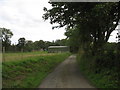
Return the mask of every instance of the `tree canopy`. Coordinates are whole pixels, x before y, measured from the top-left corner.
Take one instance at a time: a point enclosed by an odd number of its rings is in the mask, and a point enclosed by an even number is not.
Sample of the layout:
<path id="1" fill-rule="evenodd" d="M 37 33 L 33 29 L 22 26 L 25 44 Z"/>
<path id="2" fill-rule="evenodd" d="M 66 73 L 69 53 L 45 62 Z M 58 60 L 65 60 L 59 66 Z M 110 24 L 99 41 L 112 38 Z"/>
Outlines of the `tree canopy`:
<path id="1" fill-rule="evenodd" d="M 0 32 L 2 32 L 2 35 L 0 37 L 2 41 L 2 47 L 5 47 L 5 50 L 7 50 L 11 43 L 10 39 L 13 35 L 13 33 L 9 30 L 11 29 L 1 28 L 0 27 Z"/>
<path id="2" fill-rule="evenodd" d="M 111 2 L 103 3 L 93 2 L 95 3 L 85 2 L 66 2 L 67 3 L 61 2 L 49 2 L 52 6 L 54 8 L 47 10 L 47 8 L 44 8 L 45 13 L 46 12 L 43 16 L 43 17 L 45 20 L 50 19 L 50 23 L 52 24 L 57 23 L 60 25 L 52 27 L 55 28 L 59 28 L 65 26 L 66 26 L 67 30 L 67 32 L 71 32 L 70 28 L 71 29 L 74 31 L 75 30 L 79 30 L 76 32 L 79 32 L 79 35 L 77 35 L 76 39 L 79 38 L 77 42 L 83 42 L 80 44 L 86 45 L 84 44 L 88 45 L 86 47 L 90 46 L 92 43 L 92 47 L 98 49 L 100 49 L 108 40 L 112 31 L 114 31 L 118 24 L 120 18 L 119 14 L 120 10 L 119 5 L 120 7 L 119 3 Z M 71 37 L 70 35 L 69 37 Z"/>
<path id="3" fill-rule="evenodd" d="M 24 38 L 19 38 L 18 42 L 18 46 L 20 50 L 24 49 L 26 42 L 25 38 L 23 37 Z"/>

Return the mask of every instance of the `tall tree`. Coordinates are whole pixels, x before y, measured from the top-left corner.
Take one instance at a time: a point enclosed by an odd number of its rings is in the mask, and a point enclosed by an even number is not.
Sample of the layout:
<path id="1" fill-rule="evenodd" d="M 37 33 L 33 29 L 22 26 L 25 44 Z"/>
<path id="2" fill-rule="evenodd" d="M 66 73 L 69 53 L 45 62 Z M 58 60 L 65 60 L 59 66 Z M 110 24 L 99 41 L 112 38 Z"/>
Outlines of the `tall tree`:
<path id="1" fill-rule="evenodd" d="M 26 42 L 25 38 L 23 37 L 24 38 L 19 38 L 17 46 L 18 46 L 19 50 L 23 50 L 25 46 Z"/>
<path id="2" fill-rule="evenodd" d="M 34 49 L 36 50 L 45 49 L 45 42 L 42 40 L 38 40 L 40 41 L 35 41 L 34 44 Z"/>
<path id="3" fill-rule="evenodd" d="M 54 8 L 47 10 L 47 8 L 44 8 L 45 13 L 46 12 L 43 16 L 43 17 L 45 20 L 50 19 L 50 23 L 52 24 L 57 23 L 60 25 L 58 26 L 52 27 L 54 28 L 66 26 L 70 30 L 71 28 L 75 28 L 79 29 L 80 32 L 79 35 L 81 39 L 79 40 L 84 40 L 84 43 L 87 43 L 91 41 L 92 42 L 88 44 L 93 44 L 93 48 L 96 48 L 92 51 L 100 49 L 108 40 L 112 31 L 114 31 L 116 27 L 118 24 L 120 18 L 119 17 L 119 3 L 87 3 L 89 2 L 83 3 L 68 3 L 53 2 L 49 2 L 52 6 Z"/>
<path id="4" fill-rule="evenodd" d="M 1 28 L 0 27 L 0 32 L 2 32 L 2 36 L 1 34 L 0 37 L 2 40 L 2 47 L 5 47 L 5 51 L 7 51 L 11 43 L 10 39 L 13 35 L 13 33 L 9 30 L 11 29 Z"/>

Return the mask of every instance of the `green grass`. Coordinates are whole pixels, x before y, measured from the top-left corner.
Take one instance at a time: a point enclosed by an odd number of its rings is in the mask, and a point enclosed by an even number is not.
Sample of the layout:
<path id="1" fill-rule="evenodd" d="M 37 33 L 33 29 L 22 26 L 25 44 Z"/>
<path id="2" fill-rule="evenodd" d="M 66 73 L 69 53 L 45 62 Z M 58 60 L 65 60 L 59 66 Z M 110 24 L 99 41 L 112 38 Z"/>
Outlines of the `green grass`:
<path id="1" fill-rule="evenodd" d="M 21 60 L 22 60 L 29 57 L 32 58 L 30 57 L 39 56 L 50 55 L 54 55 L 54 53 L 48 53 L 44 51 L 36 51 L 32 52 L 24 52 L 10 53 L 5 53 L 1 56 L 3 56 L 3 62 L 14 61 L 18 60 L 16 61 Z"/>
<path id="2" fill-rule="evenodd" d="M 49 73 L 53 71 L 56 66 L 67 58 L 70 54 L 71 53 L 57 53 L 59 54 L 55 54 L 50 56 L 38 56 L 19 61 L 3 62 L 2 75 L 3 81 L 3 88 L 9 88 L 7 87 L 12 88 L 35 88 L 39 86 L 42 81 Z"/>
<path id="3" fill-rule="evenodd" d="M 99 67 L 101 68 L 96 67 L 95 61 L 95 57 L 83 55 L 81 54 L 80 56 L 80 53 L 77 57 L 77 60 L 79 64 L 80 68 L 80 70 L 87 79 L 88 77 L 88 79 L 91 83 L 93 85 L 98 88 L 104 89 L 102 90 L 109 88 L 107 89 L 114 88 L 120 88 L 120 86 L 117 85 L 118 82 L 117 77 L 118 75 L 116 74 L 118 74 L 115 70 L 114 68 L 109 69 L 111 68 Z"/>

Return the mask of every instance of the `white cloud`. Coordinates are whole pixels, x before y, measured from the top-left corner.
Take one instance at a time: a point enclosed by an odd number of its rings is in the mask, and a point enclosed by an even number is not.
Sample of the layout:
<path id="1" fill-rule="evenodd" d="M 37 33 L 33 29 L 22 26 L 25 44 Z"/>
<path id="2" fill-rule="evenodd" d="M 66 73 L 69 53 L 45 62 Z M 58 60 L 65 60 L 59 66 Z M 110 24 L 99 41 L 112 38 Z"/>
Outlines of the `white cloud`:
<path id="1" fill-rule="evenodd" d="M 0 27 L 10 28 L 14 35 L 11 40 L 12 40 L 13 43 L 17 42 L 19 38 L 24 37 L 28 40 L 32 40 L 34 41 L 42 39 L 42 40 L 51 41 L 53 40 L 65 38 L 64 33 L 65 32 L 64 28 L 53 30 L 52 31 L 52 26 L 48 21 L 44 22 L 43 18 L 42 20 L 42 15 L 44 14 L 43 7 L 51 8 L 51 7 L 48 3 L 47 4 L 48 0 L 9 0 L 4 0 L 0 1 Z"/>

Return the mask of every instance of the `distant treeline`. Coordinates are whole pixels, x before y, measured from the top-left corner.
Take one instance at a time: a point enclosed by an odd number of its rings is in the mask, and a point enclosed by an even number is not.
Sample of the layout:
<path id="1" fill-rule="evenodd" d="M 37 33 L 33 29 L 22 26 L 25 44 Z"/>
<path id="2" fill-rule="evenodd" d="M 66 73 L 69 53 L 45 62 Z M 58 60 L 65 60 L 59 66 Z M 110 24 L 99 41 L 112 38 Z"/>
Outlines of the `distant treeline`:
<path id="1" fill-rule="evenodd" d="M 16 45 L 12 44 L 11 46 L 10 44 L 6 51 L 10 51 L 14 52 L 19 51 L 27 52 L 34 51 L 41 51 L 39 50 L 43 51 L 47 51 L 49 46 L 55 46 L 66 45 L 66 39 L 58 40 L 50 42 L 51 41 L 45 41 L 41 40 L 37 41 L 34 42 L 30 40 L 26 40 L 25 38 L 21 38 L 18 40 L 18 44 Z"/>
<path id="2" fill-rule="evenodd" d="M 37 51 L 44 50 L 42 51 L 47 51 L 49 46 L 68 46 L 70 47 L 70 51 L 73 52 L 78 52 L 79 48 L 79 43 L 81 43 L 77 40 L 79 39 L 75 39 L 79 36 L 74 33 L 68 38 L 69 34 L 71 34 L 71 33 L 66 31 L 65 34 L 67 37 L 66 39 L 61 39 L 61 40 L 59 39 L 51 42 L 49 41 L 45 41 L 41 40 L 33 42 L 32 40 L 27 40 L 23 37 L 22 37 L 18 39 L 18 43 L 16 44 L 11 44 L 11 40 L 10 39 L 13 35 L 13 34 L 10 29 L 2 28 L 0 28 L 0 32 L 2 32 L 0 35 L 0 39 L 2 42 L 2 51 L 9 52 L 22 52 L 20 51 L 25 52 Z M 108 43 L 109 46 L 108 46 L 105 48 L 114 47 L 116 46 L 116 43 Z"/>
<path id="3" fill-rule="evenodd" d="M 64 45 L 62 46 L 67 45 L 68 45 L 67 39 L 63 39 L 59 40 L 59 39 L 55 41 L 49 42 L 51 41 L 45 41 L 41 40 L 33 42 L 32 40 L 27 40 L 23 37 L 18 39 L 18 43 L 16 44 L 11 44 L 11 40 L 10 39 L 13 35 L 13 33 L 9 30 L 11 29 L 1 28 L 0 29 L 0 30 L 2 33 L 0 37 L 0 38 L 2 41 L 2 51 L 9 52 L 20 52 L 21 51 L 26 52 L 43 50 L 46 51 L 47 50 L 49 46 L 59 46 Z"/>

